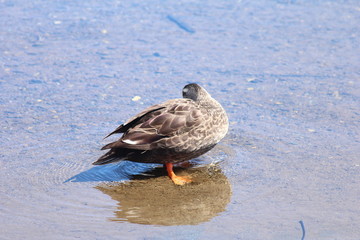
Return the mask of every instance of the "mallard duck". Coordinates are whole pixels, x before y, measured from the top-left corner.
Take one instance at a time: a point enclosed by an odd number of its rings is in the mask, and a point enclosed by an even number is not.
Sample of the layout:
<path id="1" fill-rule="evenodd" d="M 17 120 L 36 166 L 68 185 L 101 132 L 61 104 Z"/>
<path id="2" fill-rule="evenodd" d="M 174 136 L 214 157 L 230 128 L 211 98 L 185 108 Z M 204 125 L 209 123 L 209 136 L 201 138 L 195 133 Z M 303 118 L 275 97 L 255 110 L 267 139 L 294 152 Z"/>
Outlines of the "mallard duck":
<path id="1" fill-rule="evenodd" d="M 168 175 L 175 184 L 183 185 L 192 181 L 189 177 L 184 177 L 176 176 L 173 170 L 173 164 L 179 163 L 185 161 L 195 158 L 205 153 L 214 147 L 226 134 L 228 130 L 228 118 L 224 109 L 206 90 L 197 84 L 193 83 L 185 86 L 182 92 L 184 98 L 169 100 L 163 103 L 152 106 L 146 109 L 127 121 L 105 137 L 118 133 L 123 133 L 120 139 L 103 146 L 102 150 L 111 149 L 92 164 L 96 165 L 100 165 L 122 160 L 126 160 L 144 163 L 156 163 L 163 164 L 167 171 Z"/>

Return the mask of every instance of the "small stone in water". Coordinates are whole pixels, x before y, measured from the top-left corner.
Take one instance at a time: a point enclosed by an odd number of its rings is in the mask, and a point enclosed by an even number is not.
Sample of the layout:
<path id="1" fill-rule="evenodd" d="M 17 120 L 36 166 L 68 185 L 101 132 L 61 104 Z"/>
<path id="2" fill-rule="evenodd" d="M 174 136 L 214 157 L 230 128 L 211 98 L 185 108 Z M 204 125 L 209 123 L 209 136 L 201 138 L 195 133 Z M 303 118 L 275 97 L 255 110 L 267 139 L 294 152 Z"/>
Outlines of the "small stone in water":
<path id="1" fill-rule="evenodd" d="M 141 99 L 141 97 L 139 96 L 134 96 L 132 99 L 132 101 L 137 101 Z"/>

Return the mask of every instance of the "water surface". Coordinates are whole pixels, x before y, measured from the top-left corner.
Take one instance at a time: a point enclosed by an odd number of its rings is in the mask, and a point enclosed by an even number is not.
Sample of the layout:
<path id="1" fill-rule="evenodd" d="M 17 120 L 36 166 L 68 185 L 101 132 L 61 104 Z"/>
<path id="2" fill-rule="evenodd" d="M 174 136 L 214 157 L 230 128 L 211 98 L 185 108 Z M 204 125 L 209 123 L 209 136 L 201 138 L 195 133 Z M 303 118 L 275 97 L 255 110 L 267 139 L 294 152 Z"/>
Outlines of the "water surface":
<path id="1" fill-rule="evenodd" d="M 303 222 L 306 239 L 358 239 L 360 217 L 360 160 L 360 115 L 360 48 L 360 4 L 356 1 L 246 1 L 175 2 L 151 1 L 81 1 L 0 1 L 0 121 L 0 194 L 0 239 L 280 239 L 301 239 L 303 230 L 299 221 Z M 127 162 L 94 167 L 90 164 L 103 154 L 99 149 L 106 143 L 102 138 L 124 121 L 144 108 L 168 99 L 181 97 L 181 87 L 190 82 L 197 82 L 206 88 L 227 110 L 230 121 L 230 132 L 217 148 L 196 160 L 193 167 L 188 169 L 178 168 L 181 174 L 194 176 L 197 181 L 192 185 L 181 187 L 173 186 L 159 165 L 147 165 Z"/>

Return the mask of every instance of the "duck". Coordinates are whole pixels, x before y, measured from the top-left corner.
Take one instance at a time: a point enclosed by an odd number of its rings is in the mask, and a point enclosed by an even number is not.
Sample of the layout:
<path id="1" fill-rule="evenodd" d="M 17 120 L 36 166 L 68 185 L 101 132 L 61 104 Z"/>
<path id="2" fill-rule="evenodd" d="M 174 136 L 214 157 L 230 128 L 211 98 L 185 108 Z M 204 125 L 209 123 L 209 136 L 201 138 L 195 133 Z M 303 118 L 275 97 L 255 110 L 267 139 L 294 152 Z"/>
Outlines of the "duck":
<path id="1" fill-rule="evenodd" d="M 118 140 L 107 144 L 100 149 L 108 151 L 92 164 L 96 165 L 101 165 L 126 160 L 135 162 L 163 164 L 170 179 L 177 185 L 182 185 L 193 182 L 190 176 L 178 176 L 174 173 L 173 168 L 174 164 L 178 164 L 198 157 L 212 149 L 218 143 L 223 139 L 228 131 L 229 123 L 226 112 L 219 102 L 214 99 L 204 88 L 195 83 L 185 85 L 182 91 L 183 98 L 173 99 L 149 107 L 122 124 L 104 138 L 106 138 L 114 134 L 123 134 Z"/>

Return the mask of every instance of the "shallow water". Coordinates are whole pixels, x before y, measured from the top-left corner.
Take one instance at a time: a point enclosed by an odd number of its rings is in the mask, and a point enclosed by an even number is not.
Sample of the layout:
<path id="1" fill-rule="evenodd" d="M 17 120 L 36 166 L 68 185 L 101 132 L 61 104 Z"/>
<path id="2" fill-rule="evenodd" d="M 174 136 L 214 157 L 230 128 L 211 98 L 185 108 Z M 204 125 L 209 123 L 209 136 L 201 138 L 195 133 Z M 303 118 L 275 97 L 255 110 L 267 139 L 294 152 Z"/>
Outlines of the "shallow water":
<path id="1" fill-rule="evenodd" d="M 278 239 L 301 239 L 303 232 L 300 221 L 304 224 L 305 239 L 358 239 L 360 217 L 360 138 L 360 68 L 360 4 L 356 1 L 211 1 L 206 3 L 190 2 L 133 1 L 128 3 L 120 1 L 0 1 L 0 64 L 0 144 L 0 239 Z M 102 138 L 125 120 L 149 105 L 181 96 L 181 87 L 190 82 L 199 82 L 227 109 L 231 124 L 229 134 L 215 149 L 193 162 L 193 168 L 177 170 L 195 178 L 195 183 L 180 188 L 171 184 L 160 166 L 125 162 L 104 166 L 91 165 L 101 154 Z"/>

